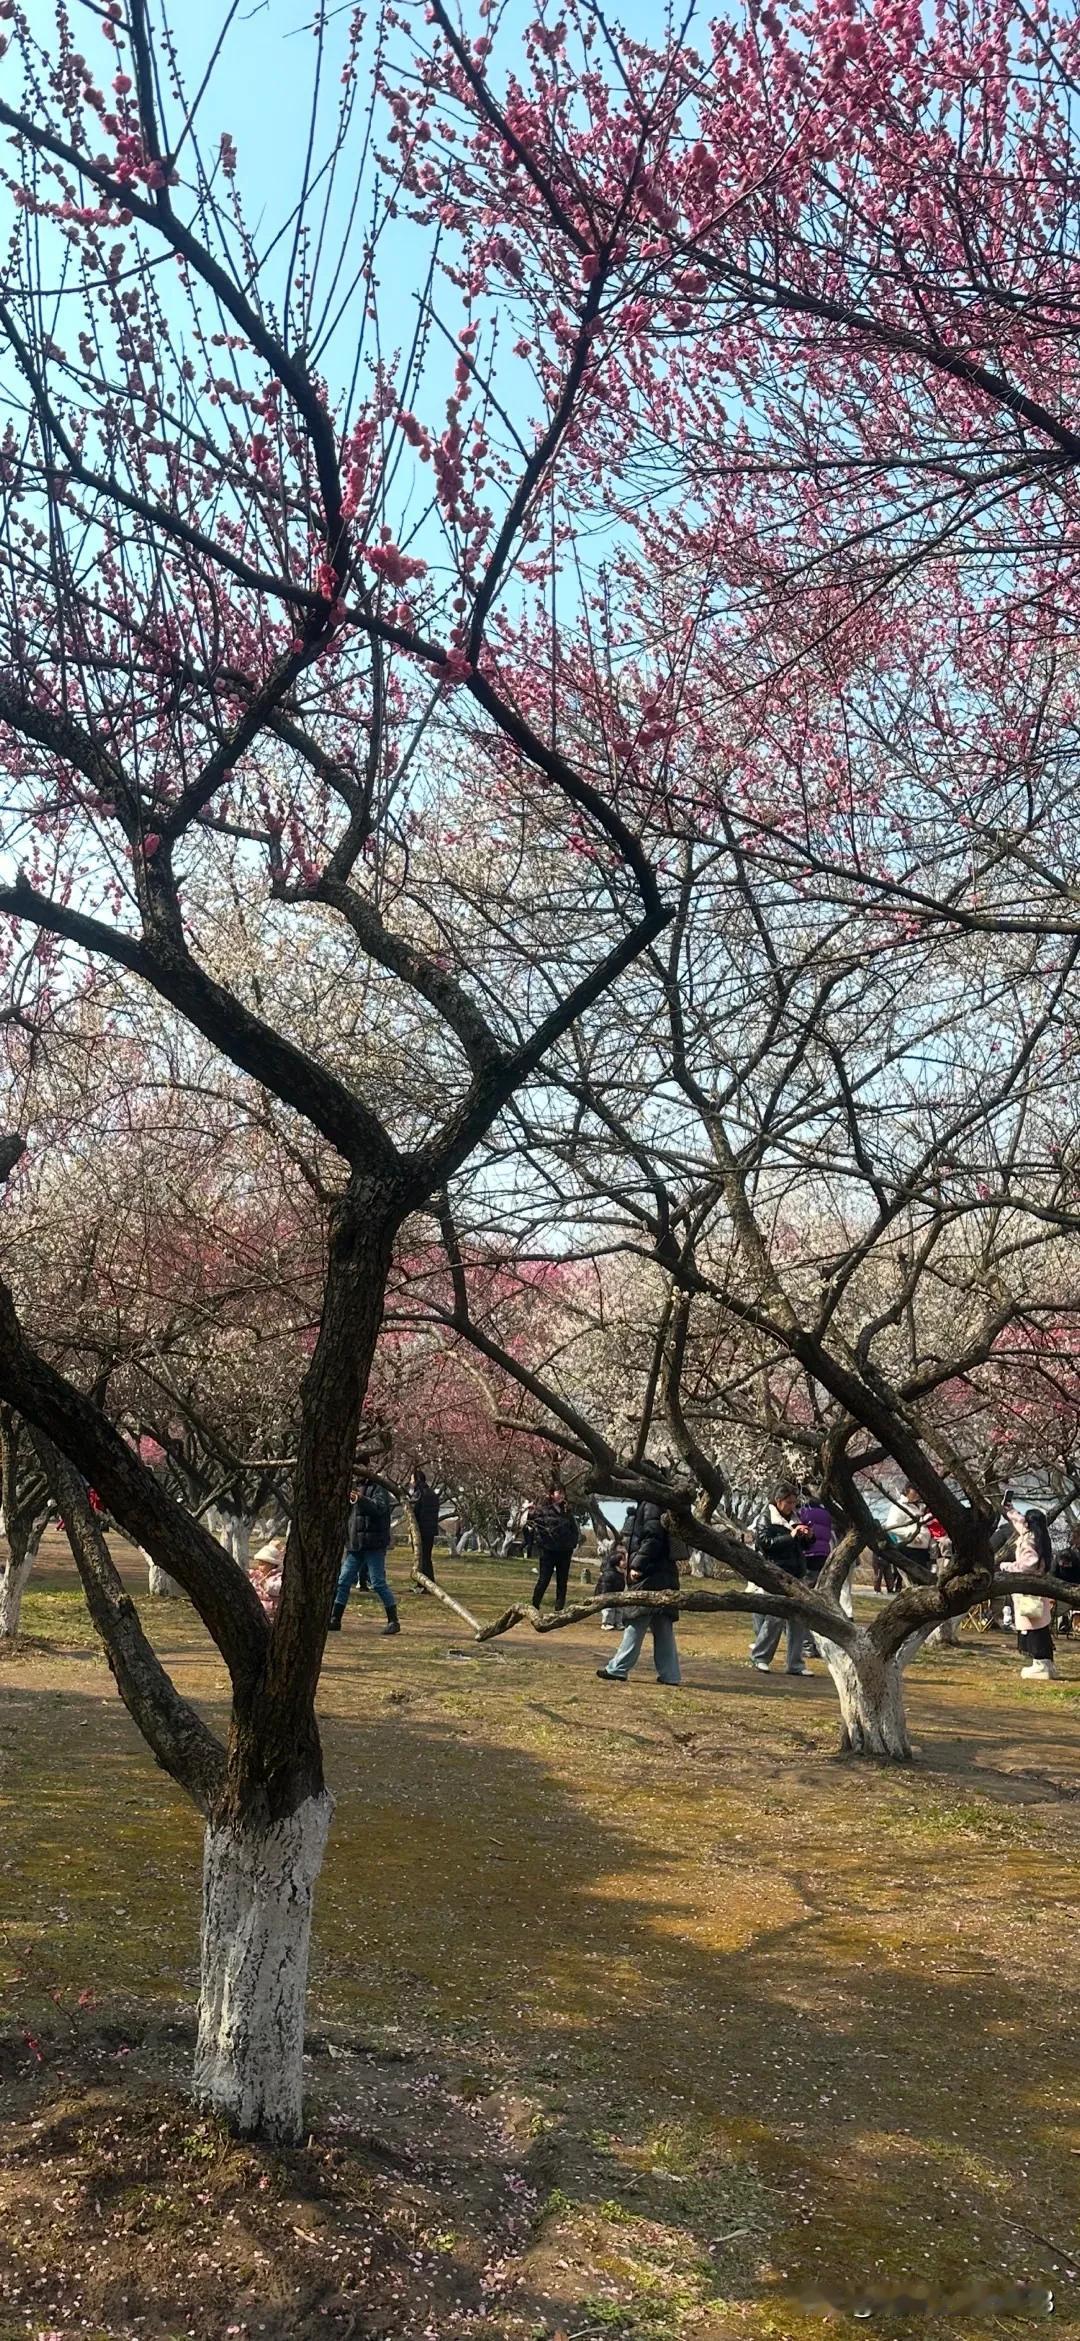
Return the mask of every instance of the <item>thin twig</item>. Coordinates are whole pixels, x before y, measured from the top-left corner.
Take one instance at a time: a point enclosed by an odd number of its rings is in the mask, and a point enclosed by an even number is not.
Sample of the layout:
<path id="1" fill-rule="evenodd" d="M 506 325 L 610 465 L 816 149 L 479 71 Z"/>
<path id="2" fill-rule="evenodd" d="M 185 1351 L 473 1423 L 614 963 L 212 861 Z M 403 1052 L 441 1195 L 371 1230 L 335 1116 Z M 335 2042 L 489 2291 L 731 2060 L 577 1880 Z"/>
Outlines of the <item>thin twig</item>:
<path id="1" fill-rule="evenodd" d="M 1028 2223 L 1011 2218 L 1005 2214 L 1005 2224 L 1011 2225 L 1020 2232 L 1027 2234 L 1057 2256 L 1071 2273 L 1075 2273 L 1080 2263 L 1075 2253 L 1041 2233 Z"/>

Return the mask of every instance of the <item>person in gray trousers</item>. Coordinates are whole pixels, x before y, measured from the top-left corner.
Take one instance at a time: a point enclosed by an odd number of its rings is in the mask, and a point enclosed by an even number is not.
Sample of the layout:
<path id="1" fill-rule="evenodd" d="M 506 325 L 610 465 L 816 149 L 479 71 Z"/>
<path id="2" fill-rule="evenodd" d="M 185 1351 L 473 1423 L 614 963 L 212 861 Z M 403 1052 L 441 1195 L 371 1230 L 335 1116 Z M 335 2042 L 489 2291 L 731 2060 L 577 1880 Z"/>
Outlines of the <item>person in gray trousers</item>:
<path id="1" fill-rule="evenodd" d="M 798 1492 L 793 1486 L 780 1487 L 769 1505 L 756 1533 L 756 1548 L 760 1555 L 800 1581 L 807 1575 L 809 1547 L 813 1540 L 813 1531 L 797 1518 Z M 752 1623 L 755 1631 L 750 1654 L 750 1664 L 760 1671 L 769 1671 L 784 1629 L 784 1619 L 754 1612 Z M 808 1631 L 801 1621 L 793 1618 L 787 1622 L 786 1671 L 789 1675 L 803 1675 L 808 1671 L 805 1662 Z"/>

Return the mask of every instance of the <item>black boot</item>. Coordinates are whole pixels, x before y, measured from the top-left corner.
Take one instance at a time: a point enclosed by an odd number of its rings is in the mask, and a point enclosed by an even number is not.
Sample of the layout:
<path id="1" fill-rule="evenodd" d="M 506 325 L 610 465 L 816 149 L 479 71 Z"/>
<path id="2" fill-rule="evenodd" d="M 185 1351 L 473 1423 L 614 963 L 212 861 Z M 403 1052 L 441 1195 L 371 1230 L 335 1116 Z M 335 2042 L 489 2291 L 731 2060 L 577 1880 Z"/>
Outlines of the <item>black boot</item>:
<path id="1" fill-rule="evenodd" d="M 328 1627 L 328 1631 L 341 1631 L 342 1619 L 340 1613 L 334 1612 L 331 1617 Z"/>
<path id="2" fill-rule="evenodd" d="M 397 1608 L 393 1607 L 387 1614 L 387 1622 L 383 1632 L 384 1637 L 396 1635 L 401 1631 Z"/>

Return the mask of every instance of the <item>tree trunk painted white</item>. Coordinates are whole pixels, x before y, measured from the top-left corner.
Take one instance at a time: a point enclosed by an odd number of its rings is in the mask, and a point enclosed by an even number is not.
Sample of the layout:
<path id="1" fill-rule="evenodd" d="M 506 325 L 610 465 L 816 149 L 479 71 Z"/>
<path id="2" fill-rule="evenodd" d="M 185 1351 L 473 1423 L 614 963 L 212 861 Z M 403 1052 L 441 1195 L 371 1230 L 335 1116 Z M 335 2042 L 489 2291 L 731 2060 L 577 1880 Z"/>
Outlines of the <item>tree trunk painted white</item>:
<path id="1" fill-rule="evenodd" d="M 252 1523 L 233 1512 L 214 1505 L 206 1513 L 206 1525 L 210 1531 L 244 1570 L 248 1573 L 252 1538 Z"/>
<path id="2" fill-rule="evenodd" d="M 252 1537 L 251 1522 L 234 1515 L 230 1521 L 227 1540 L 228 1549 L 239 1566 L 247 1573 L 249 1569 Z"/>
<path id="3" fill-rule="evenodd" d="M 321 1867 L 334 1800 L 325 1791 L 306 1800 L 290 1818 L 267 1826 L 209 1826 L 205 1835 L 201 1990 L 195 2068 L 195 2096 L 224 2116 L 239 2133 L 293 2143 L 301 2137 L 304 2016 L 314 1883 Z"/>
<path id="4" fill-rule="evenodd" d="M 21 1559 L 11 1555 L 0 1566 L 0 1639 L 16 1639 L 20 1630 L 22 1599 L 40 1545 L 42 1529 L 31 1532 Z"/>
<path id="5" fill-rule="evenodd" d="M 957 1646 L 960 1641 L 960 1620 L 954 1617 L 945 1620 L 927 1636 L 927 1647 Z"/>
<path id="6" fill-rule="evenodd" d="M 143 1556 L 147 1559 L 148 1577 L 148 1592 L 150 1596 L 171 1599 L 182 1598 L 182 1589 L 172 1577 L 148 1556 Z"/>
<path id="7" fill-rule="evenodd" d="M 841 1714 L 841 1750 L 849 1754 L 885 1762 L 908 1762 L 912 1753 L 907 1728 L 903 1690 L 903 1654 L 884 1660 L 862 1635 L 855 1655 L 850 1655 L 833 1642 L 822 1640 L 821 1647 L 838 1694 Z"/>

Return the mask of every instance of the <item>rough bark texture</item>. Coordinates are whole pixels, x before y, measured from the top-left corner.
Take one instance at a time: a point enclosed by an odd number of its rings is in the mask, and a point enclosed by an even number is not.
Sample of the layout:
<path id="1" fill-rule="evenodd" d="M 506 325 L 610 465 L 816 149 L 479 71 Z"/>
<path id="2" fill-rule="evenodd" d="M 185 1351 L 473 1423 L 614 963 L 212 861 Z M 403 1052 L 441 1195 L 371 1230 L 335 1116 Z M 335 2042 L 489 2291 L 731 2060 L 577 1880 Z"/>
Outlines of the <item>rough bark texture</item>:
<path id="1" fill-rule="evenodd" d="M 821 1645 L 838 1695 L 841 1717 L 840 1749 L 843 1754 L 884 1762 L 909 1762 L 912 1752 L 908 1735 L 903 1692 L 903 1663 L 899 1655 L 884 1659 L 864 1635 L 854 1650 L 847 1653 L 832 1641 Z"/>
<path id="2" fill-rule="evenodd" d="M 229 1750 L 231 1815 L 241 1827 L 259 1810 L 282 1821 L 323 1790 L 322 1760 L 314 1704 L 344 1534 L 349 1486 L 361 1407 L 380 1326 L 393 1241 L 402 1215 L 399 1196 L 357 1176 L 334 1207 L 319 1334 L 303 1384 L 293 1501 L 281 1595 L 264 1670 L 247 1698 L 235 1697 Z"/>
<path id="3" fill-rule="evenodd" d="M 413 1575 L 420 1573 L 423 1556 L 423 1545 L 419 1527 L 414 1509 L 411 1503 L 406 1503 L 404 1508 L 405 1522 L 407 1528 L 412 1556 Z"/>
<path id="4" fill-rule="evenodd" d="M 210 1824 L 205 1835 L 201 1990 L 195 2068 L 195 2094 L 241 2133 L 294 2143 L 302 2134 L 304 2012 L 314 1885 L 321 1867 L 333 1805 L 327 1791 L 305 1800 L 288 1818 L 264 1824 Z"/>

